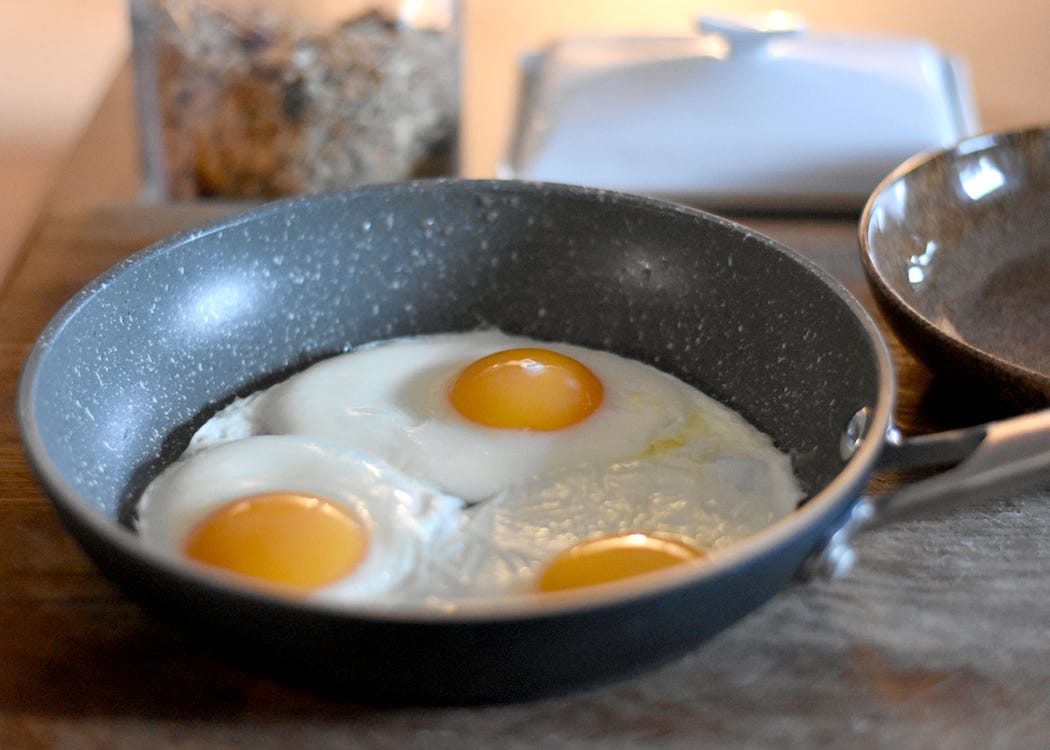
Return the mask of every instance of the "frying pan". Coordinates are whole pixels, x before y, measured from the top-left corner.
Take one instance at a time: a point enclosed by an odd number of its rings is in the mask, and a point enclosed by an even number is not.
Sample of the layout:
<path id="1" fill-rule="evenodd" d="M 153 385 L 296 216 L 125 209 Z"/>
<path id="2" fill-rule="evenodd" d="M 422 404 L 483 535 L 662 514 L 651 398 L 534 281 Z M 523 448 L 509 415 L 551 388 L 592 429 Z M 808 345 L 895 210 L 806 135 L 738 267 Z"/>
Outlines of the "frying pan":
<path id="1" fill-rule="evenodd" d="M 894 377 L 886 346 L 863 308 L 821 270 L 775 242 L 729 221 L 684 207 L 602 190 L 531 183 L 451 180 L 405 183 L 282 201 L 160 242 L 112 268 L 79 292 L 51 321 L 28 358 L 19 387 L 18 410 L 27 456 L 67 528 L 102 570 L 150 611 L 219 646 L 232 658 L 293 682 L 375 703 L 477 703 L 531 698 L 620 677 L 679 656 L 751 611 L 800 575 L 843 572 L 851 562 L 850 535 L 859 528 L 933 502 L 1009 490 L 1047 475 L 1050 424 L 1045 413 L 917 440 L 903 440 L 892 425 Z M 646 361 L 687 381 L 738 410 L 789 454 L 808 497 L 792 515 L 695 568 L 690 566 L 564 594 L 468 604 L 449 611 L 309 605 L 229 586 L 149 548 L 125 525 L 127 508 L 151 477 L 181 452 L 190 434 L 224 404 L 333 353 L 377 339 L 490 326 L 543 339 L 574 342 Z M 955 464 L 950 470 L 882 499 L 860 494 L 873 471 L 914 464 Z"/>

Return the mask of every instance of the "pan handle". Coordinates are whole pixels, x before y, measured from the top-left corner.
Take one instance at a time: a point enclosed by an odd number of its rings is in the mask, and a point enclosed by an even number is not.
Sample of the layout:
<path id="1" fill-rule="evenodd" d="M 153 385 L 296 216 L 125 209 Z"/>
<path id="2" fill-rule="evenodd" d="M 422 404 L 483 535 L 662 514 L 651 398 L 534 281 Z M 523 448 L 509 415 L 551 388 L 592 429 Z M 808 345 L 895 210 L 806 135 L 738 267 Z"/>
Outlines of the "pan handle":
<path id="1" fill-rule="evenodd" d="M 1017 417 L 964 429 L 913 438 L 902 438 L 895 430 L 890 433 L 880 464 L 880 469 L 946 466 L 944 471 L 881 496 L 863 496 L 854 503 L 824 545 L 810 556 L 803 567 L 802 576 L 839 577 L 849 571 L 855 560 L 851 539 L 861 530 L 884 523 L 907 518 L 945 505 L 976 501 L 1030 489 L 1050 480 L 1050 408 Z"/>

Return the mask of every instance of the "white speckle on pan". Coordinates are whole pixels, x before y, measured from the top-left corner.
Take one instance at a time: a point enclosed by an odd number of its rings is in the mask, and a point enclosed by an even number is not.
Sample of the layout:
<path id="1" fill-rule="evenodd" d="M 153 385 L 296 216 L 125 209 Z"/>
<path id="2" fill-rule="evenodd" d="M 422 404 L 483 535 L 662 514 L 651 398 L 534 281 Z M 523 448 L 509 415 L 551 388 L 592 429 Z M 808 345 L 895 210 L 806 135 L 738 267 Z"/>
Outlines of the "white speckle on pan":
<path id="1" fill-rule="evenodd" d="M 97 420 L 90 408 L 85 405 L 78 400 L 74 402 L 77 407 L 82 410 L 86 417 L 93 422 Z"/>

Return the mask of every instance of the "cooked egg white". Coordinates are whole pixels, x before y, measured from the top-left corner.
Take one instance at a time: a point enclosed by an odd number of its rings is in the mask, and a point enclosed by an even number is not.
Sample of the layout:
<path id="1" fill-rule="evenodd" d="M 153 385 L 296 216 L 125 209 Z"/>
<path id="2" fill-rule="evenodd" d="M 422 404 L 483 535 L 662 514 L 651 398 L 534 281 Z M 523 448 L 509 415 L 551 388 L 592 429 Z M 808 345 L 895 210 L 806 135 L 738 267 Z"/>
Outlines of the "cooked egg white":
<path id="1" fill-rule="evenodd" d="M 681 430 L 696 392 L 684 383 L 648 365 L 600 351 L 509 336 L 496 330 L 401 339 L 359 349 L 321 362 L 266 391 L 231 405 L 205 425 L 192 441 L 192 450 L 252 434 L 300 434 L 323 438 L 373 454 L 415 478 L 435 484 L 445 492 L 473 502 L 491 497 L 525 480 L 574 466 L 602 465 L 638 456 L 656 441 L 672 438 Z M 463 417 L 449 402 L 448 391 L 459 372 L 475 360 L 498 350 L 538 346 L 568 355 L 584 364 L 605 386 L 601 406 L 583 421 L 563 429 L 550 431 L 514 430 L 486 426 Z"/>
<path id="2" fill-rule="evenodd" d="M 139 529 L 147 540 L 183 554 L 190 539 L 216 508 L 258 493 L 293 491 L 326 498 L 349 511 L 365 530 L 364 558 L 342 577 L 311 590 L 310 595 L 334 601 L 423 602 L 447 608 L 459 600 L 534 593 L 552 563 L 598 539 L 613 539 L 613 561 L 618 567 L 636 538 L 671 540 L 687 559 L 702 559 L 790 514 L 803 495 L 786 456 L 741 416 L 688 385 L 645 364 L 600 351 L 509 336 L 495 330 L 400 339 L 372 345 L 321 362 L 269 389 L 237 400 L 206 423 L 192 439 L 183 459 L 151 484 L 139 506 Z M 531 396 L 539 407 L 568 395 L 582 405 L 563 426 L 536 428 L 526 416 L 486 399 L 483 383 L 467 382 L 467 400 L 476 399 L 464 412 L 451 396 L 476 363 L 499 351 L 528 352 L 539 349 L 567 355 L 597 379 L 594 385 L 573 374 Z M 510 407 L 533 386 L 532 373 L 545 369 L 524 353 L 510 357 L 518 369 L 508 395 Z M 617 577 L 601 569 L 584 574 L 589 584 Z"/>
<path id="3" fill-rule="evenodd" d="M 365 454 L 320 440 L 294 435 L 254 436 L 213 446 L 210 450 L 195 452 L 170 466 L 150 484 L 137 505 L 137 529 L 145 540 L 182 557 L 193 532 L 210 515 L 232 503 L 274 492 L 291 493 L 322 499 L 348 512 L 362 526 L 364 558 L 342 578 L 309 588 L 309 595 L 320 600 L 354 601 L 426 585 L 417 580 L 428 572 L 424 561 L 435 554 L 435 549 L 463 523 L 462 502 L 408 476 Z M 260 549 L 272 543 L 264 534 L 290 533 L 285 521 L 284 527 L 251 530 Z M 316 550 L 317 541 L 304 540 L 309 553 L 340 555 L 341 549 Z M 297 563 L 293 560 L 276 563 L 279 573 Z M 258 579 L 247 583 L 268 583 Z"/>
<path id="4" fill-rule="evenodd" d="M 439 555 L 451 562 L 447 569 L 455 574 L 436 582 L 444 599 L 500 596 L 509 592 L 524 593 L 536 590 L 539 576 L 556 557 L 590 540 L 641 534 L 679 541 L 707 557 L 791 514 L 803 495 L 786 456 L 775 448 L 771 440 L 730 409 L 695 391 L 683 426 L 673 440 L 652 444 L 646 451 L 627 460 L 587 466 L 526 482 L 471 510 L 467 525 L 445 541 Z"/>

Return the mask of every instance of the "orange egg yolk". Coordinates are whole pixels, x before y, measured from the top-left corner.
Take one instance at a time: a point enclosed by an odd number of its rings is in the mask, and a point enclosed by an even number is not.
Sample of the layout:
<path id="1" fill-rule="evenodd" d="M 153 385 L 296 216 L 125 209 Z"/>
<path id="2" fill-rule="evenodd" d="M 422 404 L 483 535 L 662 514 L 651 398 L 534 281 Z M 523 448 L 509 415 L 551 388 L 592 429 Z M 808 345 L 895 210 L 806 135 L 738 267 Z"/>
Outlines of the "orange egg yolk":
<path id="1" fill-rule="evenodd" d="M 365 556 L 369 544 L 366 529 L 356 515 L 325 499 L 296 493 L 274 492 L 244 497 L 223 506 L 206 517 L 192 530 L 185 547 L 186 554 L 197 561 L 248 577 L 260 584 L 294 592 L 305 593 L 340 579 L 355 569 Z"/>
<path id="2" fill-rule="evenodd" d="M 601 381 L 584 365 L 571 357 L 541 348 L 519 348 L 493 353 L 474 362 L 466 367 L 451 387 L 449 394 L 452 405 L 461 414 L 472 421 L 491 427 L 548 431 L 561 429 L 576 424 L 591 414 L 602 402 L 604 391 Z"/>
<path id="3" fill-rule="evenodd" d="M 642 533 L 631 533 L 620 535 L 603 537 L 579 543 L 555 557 L 541 573 L 535 587 L 542 592 L 554 592 L 606 583 L 697 560 L 705 556 L 703 552 L 684 542 Z"/>

